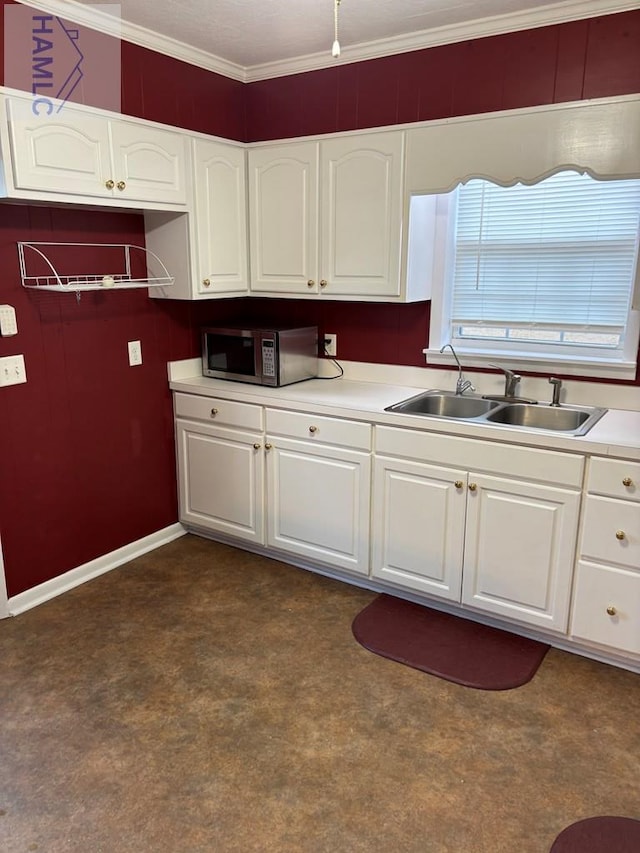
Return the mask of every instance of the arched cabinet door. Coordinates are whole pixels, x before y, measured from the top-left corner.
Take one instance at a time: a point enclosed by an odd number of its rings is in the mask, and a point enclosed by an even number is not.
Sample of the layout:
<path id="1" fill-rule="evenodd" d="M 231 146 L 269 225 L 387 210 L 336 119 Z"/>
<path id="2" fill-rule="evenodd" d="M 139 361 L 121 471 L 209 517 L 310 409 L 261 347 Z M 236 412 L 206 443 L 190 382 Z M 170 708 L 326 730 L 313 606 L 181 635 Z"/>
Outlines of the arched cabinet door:
<path id="1" fill-rule="evenodd" d="M 399 297 L 401 289 L 400 274 L 403 199 L 402 190 L 404 135 L 400 131 L 331 139 L 321 143 L 321 277 L 326 282 L 323 291 L 328 298 L 335 296 Z"/>
<path id="2" fill-rule="evenodd" d="M 96 116 L 65 104 L 61 110 L 50 115 L 35 113 L 32 99 L 11 99 L 7 101 L 10 141 L 13 164 L 13 179 L 17 189 L 52 191 L 64 194 L 112 197 L 112 189 L 108 184 L 112 179 L 112 174 L 108 122 L 101 116 Z"/>
<path id="3" fill-rule="evenodd" d="M 318 189 L 318 142 L 261 147 L 249 151 L 249 188 L 251 275 L 251 289 L 256 292 L 305 294 L 318 292 L 318 244 L 317 221 Z"/>
<path id="4" fill-rule="evenodd" d="M 188 135 L 163 129 L 141 121 L 120 120 L 85 107 L 53 102 L 50 111 L 29 97 L 12 96 L 6 99 L 13 182 L 17 196 L 27 198 L 33 193 L 40 199 L 54 193 L 57 201 L 74 202 L 101 200 L 114 205 L 152 207 L 158 204 L 179 207 L 187 203 Z"/>
<path id="5" fill-rule="evenodd" d="M 186 174 L 187 150 L 187 137 L 183 134 L 125 121 L 110 122 L 113 157 L 114 192 L 118 198 L 177 204 L 186 203 L 187 197 Z"/>
<path id="6" fill-rule="evenodd" d="M 198 261 L 197 290 L 200 295 L 216 295 L 222 293 L 246 293 L 248 289 L 245 153 L 243 148 L 221 143 L 198 139 L 194 145 L 194 161 L 197 241 Z"/>

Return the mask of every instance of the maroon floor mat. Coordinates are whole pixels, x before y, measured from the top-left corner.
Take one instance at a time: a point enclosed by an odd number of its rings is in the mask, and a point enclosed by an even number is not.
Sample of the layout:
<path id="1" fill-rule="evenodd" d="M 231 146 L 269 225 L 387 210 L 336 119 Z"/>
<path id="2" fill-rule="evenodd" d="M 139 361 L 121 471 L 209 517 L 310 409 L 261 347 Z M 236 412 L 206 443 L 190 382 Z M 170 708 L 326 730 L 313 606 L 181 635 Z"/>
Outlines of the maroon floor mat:
<path id="1" fill-rule="evenodd" d="M 589 818 L 573 824 L 561 832 L 552 846 L 550 853 L 638 853 L 640 849 L 640 820 L 623 817 L 607 816 Z"/>
<path id="2" fill-rule="evenodd" d="M 523 685 L 533 677 L 548 650 L 548 645 L 438 611 L 384 594 L 379 596 L 356 617 L 352 626 L 353 633 L 358 642 L 372 652 L 461 685 L 486 690 L 505 690 Z"/>

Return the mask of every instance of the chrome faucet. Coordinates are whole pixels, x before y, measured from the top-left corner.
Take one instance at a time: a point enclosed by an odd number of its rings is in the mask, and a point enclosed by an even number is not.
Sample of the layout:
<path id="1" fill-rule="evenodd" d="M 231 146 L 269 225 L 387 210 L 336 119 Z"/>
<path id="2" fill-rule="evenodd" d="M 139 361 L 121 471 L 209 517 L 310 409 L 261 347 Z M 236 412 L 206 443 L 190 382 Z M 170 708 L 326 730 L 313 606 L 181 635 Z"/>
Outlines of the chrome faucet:
<path id="1" fill-rule="evenodd" d="M 552 400 L 550 404 L 551 406 L 558 407 L 560 406 L 560 393 L 562 386 L 562 380 L 554 377 L 550 377 L 548 382 L 553 385 L 553 389 Z"/>
<path id="2" fill-rule="evenodd" d="M 491 362 L 489 366 L 494 367 L 502 371 L 505 375 L 505 385 L 504 398 L 511 398 L 515 397 L 515 392 L 518 384 L 521 380 L 521 375 L 517 374 L 509 369 L 505 368 Z"/>
<path id="3" fill-rule="evenodd" d="M 462 372 L 462 368 L 456 353 L 452 345 L 450 343 L 445 345 L 440 349 L 440 353 L 443 353 L 445 349 L 450 348 L 458 367 L 458 375 L 455 394 L 457 395 L 461 395 L 468 390 L 475 391 L 475 388 L 471 382 L 465 378 Z"/>
<path id="4" fill-rule="evenodd" d="M 494 363 L 489 363 L 490 366 L 502 371 L 505 375 L 505 387 L 503 395 L 495 395 L 489 394 L 483 395 L 484 398 L 497 401 L 506 402 L 536 403 L 537 401 L 532 399 L 516 396 L 516 389 L 522 377 L 518 374 L 511 370 Z"/>

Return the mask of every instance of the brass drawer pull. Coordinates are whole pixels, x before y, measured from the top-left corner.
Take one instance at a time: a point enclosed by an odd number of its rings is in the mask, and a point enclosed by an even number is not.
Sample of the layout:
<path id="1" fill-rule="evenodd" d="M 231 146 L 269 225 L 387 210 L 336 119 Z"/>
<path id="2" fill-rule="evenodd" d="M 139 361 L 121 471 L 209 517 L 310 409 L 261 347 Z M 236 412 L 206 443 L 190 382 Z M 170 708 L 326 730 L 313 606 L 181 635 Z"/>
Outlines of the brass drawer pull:
<path id="1" fill-rule="evenodd" d="M 316 426 L 310 426 L 309 428 L 309 432 L 312 434 L 314 434 L 318 431 L 318 427 Z"/>
<path id="2" fill-rule="evenodd" d="M 321 288 L 325 288 L 326 287 L 328 283 L 327 280 L 322 279 L 320 282 L 320 286 Z"/>
<path id="3" fill-rule="evenodd" d="M 119 181 L 117 184 L 117 186 L 118 190 L 123 191 L 126 187 L 126 183 L 123 181 Z"/>
<path id="4" fill-rule="evenodd" d="M 469 489 L 469 491 L 474 492 L 477 490 L 477 484 L 475 483 L 470 483 L 468 487 Z"/>
<path id="5" fill-rule="evenodd" d="M 607 605 L 606 611 L 609 616 L 614 616 L 617 614 L 617 610 L 613 605 L 609 605 L 608 607 Z"/>
<path id="6" fill-rule="evenodd" d="M 615 535 L 617 539 L 621 541 L 625 539 L 626 535 L 624 531 L 622 530 L 617 530 Z"/>
<path id="7" fill-rule="evenodd" d="M 105 185 L 108 190 L 112 190 L 115 186 L 115 182 L 110 179 L 105 182 Z"/>
<path id="8" fill-rule="evenodd" d="M 310 288 L 314 287 L 315 285 L 315 281 L 313 280 L 308 280 L 307 282 L 307 286 Z"/>
<path id="9" fill-rule="evenodd" d="M 217 415 L 219 410 L 216 408 L 212 408 L 211 411 L 211 416 L 214 417 Z"/>
<path id="10" fill-rule="evenodd" d="M 622 484 L 626 487 L 630 487 L 633 485 L 633 481 L 631 477 L 626 477 L 622 480 Z"/>
<path id="11" fill-rule="evenodd" d="M 260 443 L 257 443 L 257 442 L 253 444 L 254 449 L 257 450 L 261 449 L 261 447 Z"/>
<path id="12" fill-rule="evenodd" d="M 203 280 L 203 286 L 205 287 L 209 287 L 211 283 L 209 278 L 207 278 Z"/>
<path id="13" fill-rule="evenodd" d="M 266 443 L 265 446 L 265 450 L 270 451 L 272 448 L 272 444 L 270 443 Z"/>
<path id="14" fill-rule="evenodd" d="M 458 480 L 456 481 L 455 481 L 454 485 L 456 489 L 462 489 L 464 484 L 463 485 L 463 481 L 459 480 Z"/>

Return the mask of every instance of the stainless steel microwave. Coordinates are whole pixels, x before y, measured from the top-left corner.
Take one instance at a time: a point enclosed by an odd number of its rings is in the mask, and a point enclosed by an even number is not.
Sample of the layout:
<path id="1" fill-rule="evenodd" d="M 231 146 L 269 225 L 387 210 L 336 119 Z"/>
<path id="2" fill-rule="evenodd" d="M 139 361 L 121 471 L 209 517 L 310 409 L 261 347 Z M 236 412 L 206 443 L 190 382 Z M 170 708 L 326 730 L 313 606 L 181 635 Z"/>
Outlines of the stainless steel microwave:
<path id="1" fill-rule="evenodd" d="M 202 356 L 203 374 L 208 377 L 275 386 L 286 385 L 315 377 L 318 373 L 318 327 L 311 326 L 296 328 L 257 329 L 223 328 L 211 327 L 202 329 Z"/>

